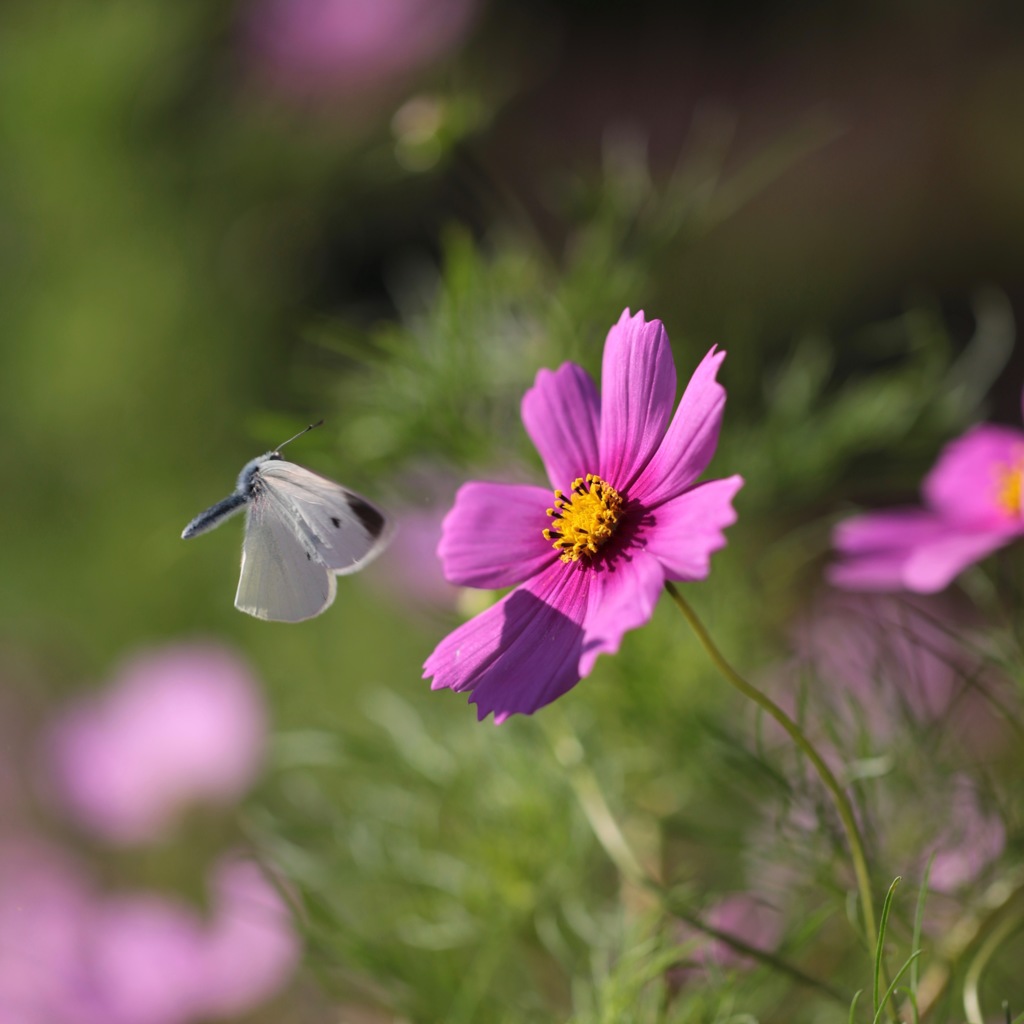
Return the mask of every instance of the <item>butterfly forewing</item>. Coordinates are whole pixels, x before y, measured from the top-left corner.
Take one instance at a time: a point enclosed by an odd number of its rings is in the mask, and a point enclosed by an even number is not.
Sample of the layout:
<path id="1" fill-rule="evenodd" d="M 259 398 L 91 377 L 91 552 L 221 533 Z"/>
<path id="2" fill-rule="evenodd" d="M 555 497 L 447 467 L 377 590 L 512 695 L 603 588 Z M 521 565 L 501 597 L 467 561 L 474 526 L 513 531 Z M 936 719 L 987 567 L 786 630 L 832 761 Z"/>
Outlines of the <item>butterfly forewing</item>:
<path id="1" fill-rule="evenodd" d="M 335 573 L 346 574 L 360 569 L 386 546 L 389 533 L 387 521 L 383 513 L 371 503 L 336 483 L 300 466 L 281 460 L 271 460 L 260 467 L 261 482 L 265 493 L 291 510 L 296 529 L 311 547 L 314 557 Z"/>
<path id="2" fill-rule="evenodd" d="M 262 619 L 296 622 L 315 617 L 334 601 L 336 586 L 334 573 L 328 570 L 319 558 L 312 542 L 295 523 L 295 511 L 271 488 L 264 488 L 252 498 L 248 510 L 240 577 L 234 605 L 241 610 Z"/>

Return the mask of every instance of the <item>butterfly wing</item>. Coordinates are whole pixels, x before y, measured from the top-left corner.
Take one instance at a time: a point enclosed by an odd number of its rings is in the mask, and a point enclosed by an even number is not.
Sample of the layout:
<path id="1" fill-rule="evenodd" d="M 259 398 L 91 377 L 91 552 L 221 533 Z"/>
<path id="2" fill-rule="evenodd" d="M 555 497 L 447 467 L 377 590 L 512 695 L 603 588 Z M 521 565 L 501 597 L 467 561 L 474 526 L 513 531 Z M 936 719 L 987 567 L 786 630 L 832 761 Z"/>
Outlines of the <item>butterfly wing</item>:
<path id="1" fill-rule="evenodd" d="M 249 503 L 243 547 L 241 570 L 235 605 L 238 609 L 261 619 L 296 622 L 314 617 L 329 607 L 335 598 L 336 585 L 334 573 L 326 568 L 296 517 L 295 511 L 270 488 L 260 488 Z"/>
<path id="2" fill-rule="evenodd" d="M 318 560 L 335 574 L 347 574 L 359 570 L 380 553 L 387 545 L 391 532 L 387 518 L 383 512 L 367 500 L 332 481 L 298 465 L 281 460 L 271 460 L 261 466 L 260 475 L 266 493 L 292 510 L 296 524 Z"/>

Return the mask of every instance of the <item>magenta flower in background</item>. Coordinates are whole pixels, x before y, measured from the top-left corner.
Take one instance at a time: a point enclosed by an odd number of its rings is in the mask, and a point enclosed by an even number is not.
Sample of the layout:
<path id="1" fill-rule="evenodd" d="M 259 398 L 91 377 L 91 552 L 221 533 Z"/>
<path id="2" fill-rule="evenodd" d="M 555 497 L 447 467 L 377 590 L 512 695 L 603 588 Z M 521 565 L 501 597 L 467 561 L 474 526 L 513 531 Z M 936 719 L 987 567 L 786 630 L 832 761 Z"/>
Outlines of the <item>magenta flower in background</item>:
<path id="1" fill-rule="evenodd" d="M 182 645 L 143 655 L 128 663 L 105 692 L 79 701 L 55 721 L 45 744 L 48 772 L 56 797 L 79 823 L 108 841 L 122 843 L 149 842 L 164 837 L 185 808 L 195 803 L 232 804 L 241 798 L 255 780 L 262 762 L 267 730 L 266 714 L 257 685 L 245 665 L 227 650 L 211 645 Z"/>
<path id="2" fill-rule="evenodd" d="M 455 608 L 461 590 L 446 580 L 437 555 L 437 547 L 442 535 L 443 510 L 451 501 L 453 486 L 445 494 L 444 505 L 432 503 L 424 507 L 390 505 L 397 527 L 394 537 L 387 550 L 367 568 L 364 578 L 390 600 L 401 604 L 411 611 L 423 612 L 429 610 L 450 611 Z M 438 490 L 427 483 L 423 490 Z"/>
<path id="3" fill-rule="evenodd" d="M 0 1020 L 20 1024 L 192 1024 L 253 1009 L 286 985 L 297 967 L 301 945 L 291 916 L 276 889 L 255 865 L 232 858 L 223 860 L 212 876 L 213 904 L 209 921 L 189 906 L 153 892 L 104 894 L 76 861 L 42 841 L 25 839 L 0 844 Z"/>
<path id="4" fill-rule="evenodd" d="M 710 908 L 704 916 L 706 923 L 715 929 L 742 941 L 754 948 L 766 952 L 775 951 L 782 937 L 784 924 L 782 911 L 751 892 L 738 892 L 725 897 Z M 696 960 L 705 965 L 714 964 L 722 968 L 737 967 L 751 968 L 757 961 L 741 953 L 724 941 L 703 935 L 704 940 L 696 952 Z"/>
<path id="5" fill-rule="evenodd" d="M 284 898 L 256 862 L 230 856 L 222 859 L 212 872 L 211 887 L 213 898 L 212 919 L 205 934 L 202 972 L 205 1015 L 218 1017 L 239 1015 L 260 1004 L 283 987 L 297 969 L 301 952 L 301 944 L 292 922 L 292 914 Z"/>
<path id="6" fill-rule="evenodd" d="M 729 894 L 705 910 L 702 916 L 706 925 L 761 952 L 772 953 L 778 948 L 784 932 L 784 916 L 778 908 L 756 893 L 744 891 Z M 677 938 L 686 959 L 670 971 L 670 980 L 677 986 L 706 983 L 708 973 L 726 970 L 748 970 L 757 966 L 757 958 L 744 953 L 727 942 L 698 929 L 689 923 L 681 922 L 676 927 Z"/>
<path id="7" fill-rule="evenodd" d="M 247 17 L 248 48 L 258 62 L 261 75 L 282 91 L 301 96 L 359 94 L 386 86 L 440 57 L 462 41 L 472 22 L 479 0 L 258 0 L 250 6 Z"/>
<path id="8" fill-rule="evenodd" d="M 933 858 L 929 881 L 930 888 L 938 892 L 952 893 L 977 881 L 987 867 L 1002 855 L 1006 844 L 1006 830 L 1002 819 L 995 814 L 987 813 L 982 805 L 975 785 L 967 775 L 959 774 L 950 779 L 945 823 L 941 833 L 927 851 Z"/>
<path id="9" fill-rule="evenodd" d="M 793 637 L 797 660 L 776 682 L 782 693 L 797 694 L 801 678 L 810 681 L 821 721 L 836 738 L 845 737 L 847 750 L 864 750 L 861 740 L 877 751 L 906 741 L 908 725 L 927 726 L 944 720 L 957 726 L 936 733 L 936 742 L 971 749 L 974 757 L 994 755 L 1011 737 L 1005 711 L 1019 707 L 1014 686 L 979 653 L 982 624 L 974 610 L 946 595 L 873 595 L 832 591 L 818 596 L 794 626 Z M 803 712 L 812 720 L 816 716 L 810 707 Z"/>
<path id="10" fill-rule="evenodd" d="M 832 540 L 842 560 L 829 569 L 831 583 L 847 589 L 884 590 L 906 590 L 927 593 L 943 590 L 961 571 L 1024 534 L 1024 487 L 1024 431 L 1002 426 L 978 425 L 946 447 L 922 485 L 924 507 L 908 507 L 859 516 L 838 525 Z"/>
<path id="11" fill-rule="evenodd" d="M 744 482 L 737 476 L 696 484 L 715 451 L 726 394 L 715 378 L 725 354 L 712 347 L 693 375 L 674 414 L 677 372 L 662 322 L 626 312 L 608 334 L 603 357 L 601 395 L 584 369 L 568 362 L 555 371 L 541 370 L 522 402 L 522 420 L 545 465 L 552 488 L 504 483 L 471 482 L 461 487 L 446 519 L 438 552 L 449 581 L 464 586 L 492 589 L 517 586 L 516 590 L 445 638 L 425 662 L 424 677 L 433 677 L 432 687 L 470 693 L 480 719 L 493 712 L 497 723 L 516 713 L 530 713 L 559 697 L 590 672 L 598 655 L 617 651 L 624 633 L 647 622 L 666 580 L 699 580 L 708 576 L 710 555 L 726 544 L 722 530 L 736 520 L 731 500 Z"/>

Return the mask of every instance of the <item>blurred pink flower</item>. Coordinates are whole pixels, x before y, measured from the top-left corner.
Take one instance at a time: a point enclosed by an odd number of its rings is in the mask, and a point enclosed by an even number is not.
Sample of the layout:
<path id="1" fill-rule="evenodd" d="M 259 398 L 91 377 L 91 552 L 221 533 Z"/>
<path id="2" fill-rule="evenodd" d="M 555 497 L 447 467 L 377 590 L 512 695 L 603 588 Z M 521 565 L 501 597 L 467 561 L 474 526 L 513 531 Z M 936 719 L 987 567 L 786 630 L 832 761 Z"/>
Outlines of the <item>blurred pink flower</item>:
<path id="1" fill-rule="evenodd" d="M 102 895 L 78 864 L 45 843 L 27 840 L 0 845 L 0 1021 L 21 1024 L 188 1024 L 254 1008 L 283 987 L 297 968 L 300 946 L 289 912 L 273 887 L 253 865 L 234 860 L 223 862 L 213 877 L 214 907 L 208 924 L 194 909 L 151 892 Z"/>
<path id="2" fill-rule="evenodd" d="M 956 728 L 937 732 L 937 743 L 972 751 L 972 757 L 994 755 L 1010 736 L 1004 709 L 1018 707 L 1014 687 L 980 654 L 980 621 L 973 610 L 947 596 L 870 595 L 835 592 L 823 594 L 797 622 L 792 633 L 796 659 L 785 672 L 776 673 L 772 684 L 783 704 L 796 713 L 802 684 L 807 692 L 806 706 L 799 713 L 824 754 L 836 743 L 846 756 L 863 756 L 907 741 L 912 730 L 955 719 Z"/>
<path id="3" fill-rule="evenodd" d="M 0 1020 L 29 1024 L 62 1024 L 66 1021 L 87 1021 L 84 1004 L 76 1018 L 68 1014 L 87 999 L 75 999 L 76 981 L 80 971 L 80 956 L 88 935 L 90 900 L 86 881 L 78 865 L 50 845 L 31 839 L 18 839 L 0 843 Z"/>
<path id="4" fill-rule="evenodd" d="M 259 62 L 263 76 L 282 91 L 299 95 L 358 94 L 386 86 L 438 58 L 457 45 L 467 34 L 479 0 L 258 0 L 250 6 L 247 24 L 248 48 Z"/>
<path id="5" fill-rule="evenodd" d="M 945 822 L 941 833 L 926 851 L 925 856 L 934 856 L 929 879 L 930 888 L 938 892 L 951 893 L 978 880 L 984 869 L 1003 853 L 1006 843 L 1006 830 L 1002 819 L 994 814 L 987 814 L 982 807 L 975 785 L 967 776 L 960 774 L 952 777 L 948 788 L 949 802 L 945 810 Z"/>
<path id="6" fill-rule="evenodd" d="M 57 719 L 46 740 L 45 751 L 56 796 L 79 823 L 110 842 L 129 843 L 152 841 L 165 836 L 185 807 L 196 802 L 228 805 L 240 799 L 254 781 L 262 762 L 267 728 L 265 710 L 255 682 L 245 665 L 227 650 L 210 645 L 180 645 L 143 655 L 125 665 L 106 692 L 80 700 Z"/>
<path id="7" fill-rule="evenodd" d="M 771 952 L 777 948 L 783 933 L 783 916 L 780 910 L 750 892 L 737 892 L 726 897 L 711 907 L 704 916 L 705 922 L 713 928 L 735 938 L 760 951 Z M 706 965 L 713 963 L 721 967 L 753 967 L 757 962 L 720 939 L 705 936 L 707 942 L 698 950 L 696 959 Z"/>
<path id="8" fill-rule="evenodd" d="M 228 857 L 220 862 L 212 875 L 213 916 L 204 941 L 203 972 L 205 996 L 203 1009 L 211 1016 L 233 1016 L 249 1010 L 283 987 L 298 965 L 301 946 L 292 924 L 292 915 L 285 900 L 258 865 L 252 861 Z"/>
<path id="9" fill-rule="evenodd" d="M 368 568 L 366 576 L 369 583 L 391 598 L 414 609 L 434 608 L 450 610 L 455 608 L 459 589 L 445 579 L 437 549 L 442 533 L 443 509 L 439 507 L 398 509 L 393 507 L 397 528 L 389 549 Z"/>
<path id="10" fill-rule="evenodd" d="M 731 501 L 744 481 L 738 476 L 696 483 L 715 453 L 726 393 L 715 377 L 725 354 L 712 348 L 695 371 L 674 414 L 677 373 L 664 325 L 625 311 L 608 335 L 603 354 L 602 395 L 582 367 L 568 362 L 556 371 L 541 370 L 522 402 L 522 420 L 543 460 L 554 493 L 542 487 L 503 483 L 472 482 L 462 486 L 445 521 L 439 553 L 451 583 L 487 589 L 518 588 L 444 639 L 426 661 L 423 675 L 433 678 L 432 687 L 470 693 L 481 720 L 492 711 L 498 724 L 514 713 L 531 713 L 567 692 L 591 670 L 599 654 L 616 652 L 626 631 L 648 622 L 666 580 L 700 580 L 709 575 L 711 554 L 726 544 L 722 530 L 736 520 Z"/>
<path id="11" fill-rule="evenodd" d="M 829 569 L 831 583 L 847 589 L 906 590 L 927 593 L 942 590 L 963 570 L 1024 533 L 1024 431 L 996 425 L 978 425 L 946 447 L 922 485 L 924 507 L 908 507 L 859 516 L 838 525 L 833 540 L 841 560 Z"/>
<path id="12" fill-rule="evenodd" d="M 780 910 L 754 892 L 736 892 L 725 897 L 708 908 L 702 916 L 706 925 L 761 952 L 770 953 L 777 949 L 784 933 L 784 917 Z M 681 923 L 677 929 L 678 940 L 685 948 L 686 962 L 673 969 L 670 975 L 671 981 L 678 985 L 698 982 L 705 977 L 708 969 L 732 969 L 749 970 L 757 965 L 756 958 L 742 952 L 729 943 L 706 933 L 687 923 Z"/>
<path id="13" fill-rule="evenodd" d="M 89 1021 L 131 1024 L 175 1024 L 199 1018 L 205 1008 L 200 978 L 204 951 L 203 923 L 195 912 L 154 893 L 135 893 L 105 897 L 94 895 L 86 936 L 73 969 L 77 985 L 91 993 L 93 1006 Z"/>

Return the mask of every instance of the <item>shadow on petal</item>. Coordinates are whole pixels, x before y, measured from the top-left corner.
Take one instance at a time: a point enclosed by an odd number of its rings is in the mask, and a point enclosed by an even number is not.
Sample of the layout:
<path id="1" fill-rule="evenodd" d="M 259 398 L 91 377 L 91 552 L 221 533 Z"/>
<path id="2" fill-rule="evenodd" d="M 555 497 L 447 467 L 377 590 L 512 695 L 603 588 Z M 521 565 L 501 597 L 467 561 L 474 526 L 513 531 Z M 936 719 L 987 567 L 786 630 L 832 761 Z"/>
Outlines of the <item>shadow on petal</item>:
<path id="1" fill-rule="evenodd" d="M 571 571 L 559 563 L 553 569 L 513 592 L 485 612 L 460 626 L 440 643 L 424 665 L 426 677 L 433 677 L 432 689 L 448 688 L 469 693 L 481 720 L 493 712 L 497 724 L 516 713 L 529 714 L 570 690 L 580 679 L 579 663 L 584 650 L 584 626 L 590 581 L 584 571 Z"/>
<path id="2" fill-rule="evenodd" d="M 514 713 L 529 714 L 558 698 L 576 685 L 580 678 L 579 665 L 584 646 L 584 631 L 581 623 L 523 588 L 508 596 L 499 654 L 473 685 L 471 701 L 477 705 L 480 720 L 492 711 L 498 724 Z"/>

